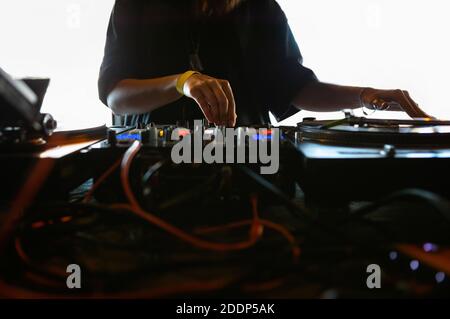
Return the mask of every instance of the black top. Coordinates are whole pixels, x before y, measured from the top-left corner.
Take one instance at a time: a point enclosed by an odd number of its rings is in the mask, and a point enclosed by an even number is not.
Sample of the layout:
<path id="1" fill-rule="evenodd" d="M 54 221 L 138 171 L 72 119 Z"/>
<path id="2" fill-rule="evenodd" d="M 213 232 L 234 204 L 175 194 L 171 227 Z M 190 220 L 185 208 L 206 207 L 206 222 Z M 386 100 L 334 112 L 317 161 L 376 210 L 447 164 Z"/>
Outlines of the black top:
<path id="1" fill-rule="evenodd" d="M 284 118 L 294 113 L 291 103 L 297 93 L 308 83 L 317 79 L 313 72 L 302 65 L 302 56 L 288 24 L 286 16 L 275 0 L 247 0 L 233 11 L 225 16 L 205 19 L 200 21 L 193 18 L 190 1 L 158 0 L 116 0 L 109 24 L 104 59 L 100 70 L 99 87 L 100 98 L 106 105 L 106 97 L 117 82 L 127 78 L 139 79 L 152 78 L 182 73 L 191 69 L 190 55 L 197 51 L 204 69 L 203 73 L 213 77 L 229 80 L 235 96 L 238 120 L 237 125 L 247 125 L 269 123 L 268 113 L 269 109 L 278 118 Z M 193 100 L 184 97 L 178 101 L 147 114 L 126 117 L 127 124 L 146 123 L 152 122 L 170 124 L 180 121 L 204 118 L 201 111 Z"/>

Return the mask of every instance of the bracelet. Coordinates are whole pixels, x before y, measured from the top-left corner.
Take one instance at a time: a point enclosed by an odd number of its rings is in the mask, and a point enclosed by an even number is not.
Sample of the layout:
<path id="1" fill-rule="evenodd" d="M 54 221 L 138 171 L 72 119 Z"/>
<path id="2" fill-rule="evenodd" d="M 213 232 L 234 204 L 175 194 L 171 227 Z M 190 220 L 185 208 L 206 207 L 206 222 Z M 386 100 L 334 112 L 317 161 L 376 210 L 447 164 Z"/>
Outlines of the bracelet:
<path id="1" fill-rule="evenodd" d="M 373 106 L 376 110 L 383 111 L 387 110 L 390 106 L 391 105 L 382 99 L 377 98 L 373 100 L 372 103 Z"/>
<path id="2" fill-rule="evenodd" d="M 179 77 L 177 81 L 176 88 L 178 92 L 182 95 L 184 95 L 184 86 L 187 80 L 192 76 L 196 74 L 200 74 L 199 72 L 195 71 L 188 71 L 179 76 Z"/>
<path id="3" fill-rule="evenodd" d="M 370 116 L 376 112 L 377 110 L 377 109 L 373 104 L 369 105 L 373 108 L 366 107 L 363 100 L 363 96 L 365 92 L 368 88 L 363 88 L 362 90 L 361 88 L 360 99 L 360 106 L 362 111 L 365 116 Z M 373 112 L 370 112 L 370 113 L 366 111 L 366 108 Z"/>

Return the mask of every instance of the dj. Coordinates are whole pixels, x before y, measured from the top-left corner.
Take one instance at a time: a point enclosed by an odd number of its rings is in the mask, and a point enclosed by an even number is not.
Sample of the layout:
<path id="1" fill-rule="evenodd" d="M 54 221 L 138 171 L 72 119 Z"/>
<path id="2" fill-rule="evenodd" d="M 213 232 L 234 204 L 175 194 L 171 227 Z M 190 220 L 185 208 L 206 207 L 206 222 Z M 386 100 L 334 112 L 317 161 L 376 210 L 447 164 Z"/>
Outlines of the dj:
<path id="1" fill-rule="evenodd" d="M 275 0 L 116 0 L 109 25 L 104 58 L 101 68 L 99 82 L 100 99 L 117 115 L 123 115 L 127 124 L 147 123 L 152 122 L 167 124 L 182 120 L 205 118 L 211 123 L 230 126 L 269 123 L 269 110 L 280 119 L 287 117 L 300 109 L 322 112 L 361 108 L 382 109 L 389 103 L 394 103 L 412 117 L 419 118 L 428 117 L 411 98 L 406 91 L 342 86 L 320 82 L 311 70 L 302 65 L 302 56 L 287 21 L 285 14 Z"/>

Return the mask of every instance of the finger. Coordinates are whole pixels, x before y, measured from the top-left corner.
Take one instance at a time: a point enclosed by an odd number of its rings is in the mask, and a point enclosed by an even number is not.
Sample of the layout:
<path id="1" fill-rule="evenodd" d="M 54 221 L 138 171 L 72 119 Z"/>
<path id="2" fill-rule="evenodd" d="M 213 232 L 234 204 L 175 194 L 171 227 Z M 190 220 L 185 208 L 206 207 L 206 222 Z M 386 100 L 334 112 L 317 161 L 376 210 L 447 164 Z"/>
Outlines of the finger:
<path id="1" fill-rule="evenodd" d="M 411 118 L 415 118 L 419 117 L 418 114 L 417 108 L 414 104 L 416 103 L 411 103 L 404 94 L 402 90 L 396 90 L 388 92 L 390 93 L 388 97 L 391 100 L 388 102 L 392 102 L 397 103 L 401 106 L 402 110 L 408 114 Z"/>
<path id="2" fill-rule="evenodd" d="M 424 117 L 424 113 L 425 114 L 412 99 L 410 96 L 405 94 L 405 91 L 400 90 L 398 93 L 402 95 L 401 96 L 406 103 L 407 106 L 411 111 L 414 117 Z"/>
<path id="3" fill-rule="evenodd" d="M 230 83 L 227 81 L 223 81 L 221 84 L 224 91 L 228 99 L 229 104 L 228 108 L 228 112 L 227 125 L 233 128 L 236 124 L 236 108 L 234 96 Z"/>
<path id="4" fill-rule="evenodd" d="M 228 106 L 229 102 L 227 96 L 224 91 L 222 87 L 217 80 L 212 80 L 208 82 L 208 83 L 211 89 L 214 93 L 218 102 L 219 122 L 220 125 L 224 125 L 227 123 L 228 115 Z"/>
<path id="5" fill-rule="evenodd" d="M 415 109 L 418 115 L 418 117 L 427 118 L 435 118 L 429 115 L 421 109 L 419 105 L 412 99 L 408 91 L 402 91 L 402 92 L 404 96 L 410 103 L 411 104 L 415 106 Z"/>
<path id="6" fill-rule="evenodd" d="M 404 93 L 404 91 L 399 90 L 398 93 L 400 95 L 400 99 L 403 100 L 402 105 L 402 106 L 408 115 L 413 118 L 422 118 L 427 117 L 426 113 L 423 112 L 413 100 Z"/>
<path id="7" fill-rule="evenodd" d="M 215 94 L 208 84 L 205 82 L 203 87 L 202 85 L 202 93 L 209 107 L 208 107 L 213 119 L 212 123 L 216 124 L 220 122 L 219 106 L 219 102 Z"/>
<path id="8" fill-rule="evenodd" d="M 209 105 L 206 99 L 203 95 L 202 96 L 201 94 L 196 97 L 193 97 L 193 98 L 199 106 L 203 113 L 205 117 L 208 121 L 210 123 L 214 123 L 214 118 Z"/>

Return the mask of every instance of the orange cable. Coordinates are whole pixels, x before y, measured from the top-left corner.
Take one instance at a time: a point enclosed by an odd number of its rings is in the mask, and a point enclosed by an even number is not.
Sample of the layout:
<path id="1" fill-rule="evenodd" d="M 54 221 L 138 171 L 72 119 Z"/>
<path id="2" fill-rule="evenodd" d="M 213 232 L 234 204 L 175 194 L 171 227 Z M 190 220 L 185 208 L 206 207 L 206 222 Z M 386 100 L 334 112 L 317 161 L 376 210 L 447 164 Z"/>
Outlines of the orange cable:
<path id="1" fill-rule="evenodd" d="M 292 251 L 294 259 L 296 262 L 301 253 L 301 249 L 298 246 L 295 237 L 283 226 L 265 219 L 261 219 L 260 223 L 266 227 L 275 231 L 279 233 L 286 239 L 287 239 L 292 246 Z M 204 228 L 200 228 L 195 231 L 195 233 L 200 234 L 209 234 L 243 227 L 251 224 L 253 220 L 246 220 L 224 225 Z"/>
<path id="2" fill-rule="evenodd" d="M 131 211 L 139 217 L 153 224 L 180 239 L 198 248 L 216 251 L 227 251 L 247 249 L 255 244 L 262 234 L 262 230 L 261 225 L 267 226 L 283 235 L 293 246 L 293 252 L 294 260 L 297 260 L 301 252 L 300 248 L 296 244 L 295 238 L 285 227 L 267 220 L 260 220 L 257 207 L 257 197 L 252 195 L 251 200 L 253 216 L 253 220 L 246 222 L 246 224 L 253 225 L 249 240 L 231 244 L 209 242 L 192 235 L 175 226 L 170 224 L 165 221 L 141 208 L 130 186 L 129 177 L 130 168 L 133 160 L 140 150 L 142 145 L 139 141 L 135 141 L 126 152 L 122 160 L 121 169 L 121 179 L 124 190 L 130 205 L 123 204 L 113 205 L 113 207 Z"/>
<path id="3" fill-rule="evenodd" d="M 22 218 L 25 211 L 36 196 L 55 165 L 55 159 L 45 158 L 47 159 L 39 159 L 31 170 L 30 177 L 25 182 L 22 187 L 18 192 L 16 197 L 13 200 L 9 212 L 0 228 L 0 255 L 6 247 L 8 240 L 11 236 L 20 220 Z"/>
<path id="4" fill-rule="evenodd" d="M 222 278 L 203 281 L 194 280 L 183 283 L 178 283 L 172 286 L 157 287 L 149 289 L 122 292 L 118 293 L 91 293 L 71 294 L 63 295 L 55 293 L 50 293 L 40 292 L 12 285 L 0 279 L 0 298 L 33 299 L 58 299 L 62 300 L 79 299 L 154 299 L 190 293 L 201 293 L 219 290 L 224 288 L 235 282 L 235 280 Z"/>
<path id="5" fill-rule="evenodd" d="M 262 225 L 279 232 L 293 245 L 294 257 L 300 256 L 300 250 L 295 244 L 295 238 L 286 228 L 270 221 L 260 219 L 257 208 L 257 197 L 252 195 L 251 200 L 253 216 L 253 220 L 244 221 L 228 225 L 200 230 L 205 233 L 218 231 L 228 228 L 234 228 L 241 227 L 245 225 L 252 225 L 250 239 L 247 241 L 231 244 L 209 242 L 189 234 L 182 230 L 147 212 L 141 208 L 131 189 L 129 181 L 129 173 L 132 161 L 139 151 L 141 147 L 140 142 L 136 141 L 129 149 L 121 161 L 121 178 L 125 193 L 131 205 L 113 205 L 113 207 L 129 210 L 144 219 L 177 237 L 199 248 L 216 251 L 222 251 L 241 250 L 246 249 L 254 245 L 262 234 Z M 9 222 L 3 225 L 11 225 L 11 221 L 19 220 L 12 218 L 25 209 L 29 203 L 38 192 L 39 188 L 33 189 L 34 182 L 41 185 L 52 169 L 54 161 L 39 161 L 33 170 L 32 175 L 19 193 L 12 206 Z M 227 285 L 227 282 L 223 280 L 215 280 L 207 282 L 194 282 L 181 286 L 171 287 L 162 291 L 159 289 L 151 292 L 137 293 L 142 297 L 155 297 L 185 292 L 200 291 L 207 291 L 220 289 Z M 93 186 L 85 198 L 90 198 L 101 183 L 118 167 L 119 161 L 111 166 L 99 179 Z M 49 296 L 16 288 L 16 298 L 18 295 L 26 298 L 30 296 L 48 297 Z M 28 259 L 20 244 L 16 243 L 16 248 L 23 259 Z M 101 298 L 107 296 L 111 298 L 126 296 L 119 294 L 117 295 L 94 295 L 93 298 Z M 0 287 L 5 288 L 3 282 L 0 282 Z M 6 289 L 0 289 L 1 292 Z M 40 164 L 44 163 L 48 165 Z"/>
<path id="6" fill-rule="evenodd" d="M 190 234 L 179 228 L 142 209 L 132 191 L 129 180 L 129 175 L 131 164 L 134 158 L 138 153 L 142 145 L 139 141 L 135 141 L 126 152 L 123 158 L 121 168 L 121 179 L 124 190 L 130 205 L 123 204 L 113 205 L 114 208 L 129 210 L 139 217 L 160 228 L 180 239 L 198 248 L 208 250 L 224 252 L 229 251 L 242 250 L 250 248 L 257 242 L 258 238 L 251 236 L 249 240 L 236 243 L 215 243 L 207 241 Z"/>
<path id="7" fill-rule="evenodd" d="M 89 191 L 85 196 L 83 200 L 83 204 L 89 202 L 92 198 L 92 197 L 95 192 L 106 179 L 120 166 L 122 160 L 120 159 L 119 159 L 112 165 L 110 167 L 94 184 Z"/>

